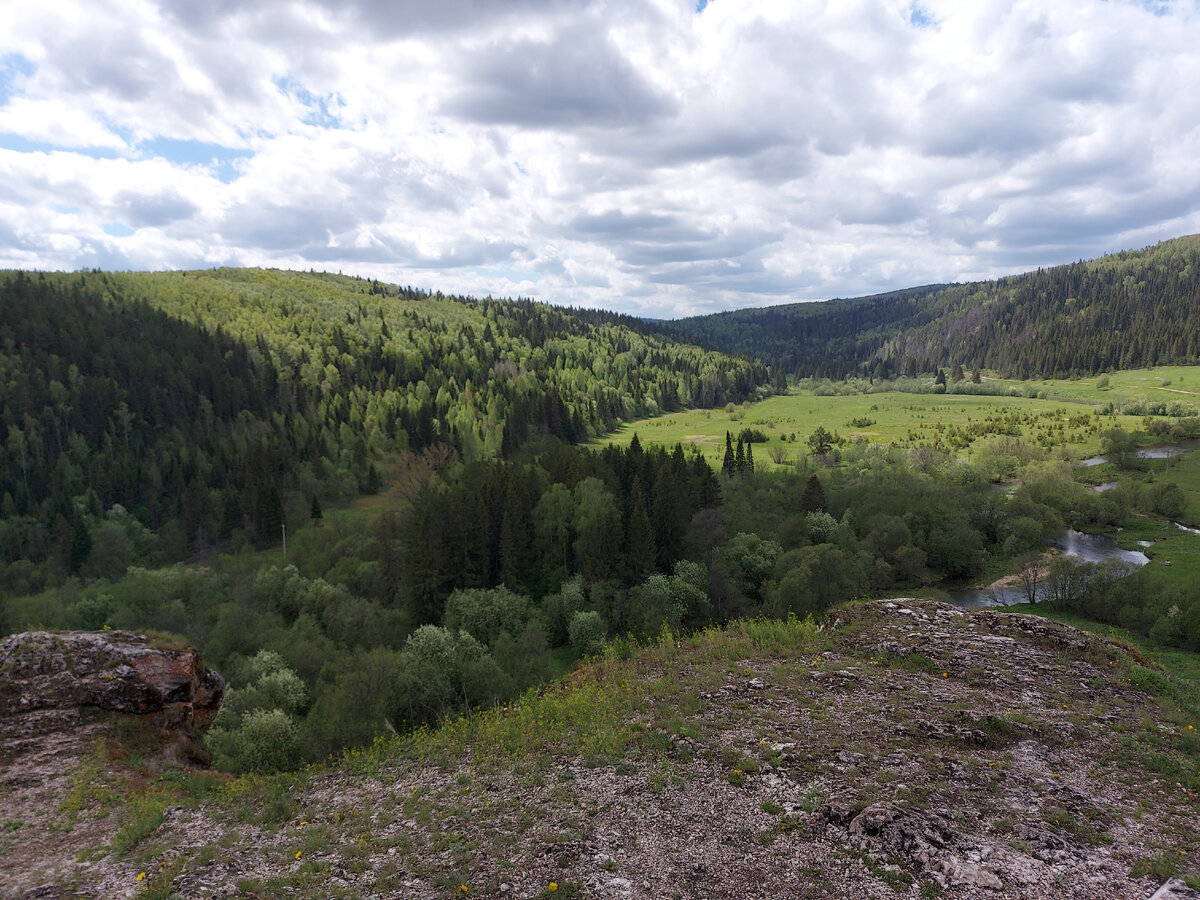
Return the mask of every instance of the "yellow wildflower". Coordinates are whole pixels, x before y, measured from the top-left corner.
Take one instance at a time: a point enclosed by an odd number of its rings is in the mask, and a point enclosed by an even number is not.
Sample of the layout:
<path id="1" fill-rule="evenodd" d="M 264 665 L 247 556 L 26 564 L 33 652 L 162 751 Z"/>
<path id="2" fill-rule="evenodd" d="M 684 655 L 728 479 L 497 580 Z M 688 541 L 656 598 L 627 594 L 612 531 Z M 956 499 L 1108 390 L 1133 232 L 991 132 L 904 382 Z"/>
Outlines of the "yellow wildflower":
<path id="1" fill-rule="evenodd" d="M 293 857 L 297 859 L 301 858 L 302 854 L 302 850 L 298 850 L 297 852 L 296 850 L 295 857 Z"/>
<path id="2" fill-rule="evenodd" d="M 147 872 L 143 871 L 137 876 L 136 881 L 141 881 L 145 879 Z"/>
<path id="3" fill-rule="evenodd" d="M 557 883 L 552 881 L 548 886 L 548 890 L 552 892 L 557 891 L 558 887 Z"/>

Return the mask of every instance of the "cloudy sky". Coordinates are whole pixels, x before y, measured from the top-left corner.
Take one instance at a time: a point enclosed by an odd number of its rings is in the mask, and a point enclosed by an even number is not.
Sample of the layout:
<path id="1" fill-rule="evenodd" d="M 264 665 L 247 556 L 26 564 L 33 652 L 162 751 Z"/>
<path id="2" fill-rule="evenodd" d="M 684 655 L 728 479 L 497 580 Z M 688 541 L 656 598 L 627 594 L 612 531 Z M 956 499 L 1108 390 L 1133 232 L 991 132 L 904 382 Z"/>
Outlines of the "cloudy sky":
<path id="1" fill-rule="evenodd" d="M 0 267 L 157 269 L 249 264 L 346 272 L 450 292 L 520 296 L 660 316 L 870 293 L 909 285 L 985 277 L 1137 247 L 1200 228 L 1200 0 L 919 0 L 255 0 L 44 0 L 4 4 L 0 14 Z"/>

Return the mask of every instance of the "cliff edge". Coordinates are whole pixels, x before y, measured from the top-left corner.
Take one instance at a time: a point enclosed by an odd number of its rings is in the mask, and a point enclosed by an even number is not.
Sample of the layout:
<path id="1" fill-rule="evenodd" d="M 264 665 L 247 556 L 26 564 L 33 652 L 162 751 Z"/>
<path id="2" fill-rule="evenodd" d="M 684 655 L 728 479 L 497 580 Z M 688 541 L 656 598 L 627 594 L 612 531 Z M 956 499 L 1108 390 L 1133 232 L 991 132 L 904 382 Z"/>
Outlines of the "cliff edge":
<path id="1" fill-rule="evenodd" d="M 210 760 L 202 738 L 219 710 L 225 686 L 220 674 L 206 668 L 195 649 L 156 646 L 144 635 L 127 631 L 58 633 L 40 631 L 12 635 L 0 642 L 0 802 L 5 837 L 0 845 L 0 893 L 12 897 L 11 886 L 69 872 L 72 883 L 80 876 L 69 854 L 111 838 L 115 820 L 112 816 L 92 817 L 88 812 L 111 769 L 136 754 L 147 772 L 207 764 Z M 60 896 L 52 890 L 37 896 Z"/>
<path id="2" fill-rule="evenodd" d="M 841 607 L 825 623 L 751 621 L 638 648 L 619 642 L 569 678 L 510 705 L 402 738 L 295 775 L 244 782 L 173 809 L 144 829 L 135 853 L 122 853 L 116 840 L 87 864 L 66 862 L 56 871 L 79 897 L 129 897 L 149 884 L 161 896 L 628 898 L 894 898 L 1131 900 L 1195 898 L 1200 868 L 1200 746 L 1194 685 L 1177 683 L 1127 646 L 1036 616 L 962 610 L 927 600 L 890 600 Z M 5 860 L 0 885 L 18 896 L 52 880 L 14 871 Z"/>

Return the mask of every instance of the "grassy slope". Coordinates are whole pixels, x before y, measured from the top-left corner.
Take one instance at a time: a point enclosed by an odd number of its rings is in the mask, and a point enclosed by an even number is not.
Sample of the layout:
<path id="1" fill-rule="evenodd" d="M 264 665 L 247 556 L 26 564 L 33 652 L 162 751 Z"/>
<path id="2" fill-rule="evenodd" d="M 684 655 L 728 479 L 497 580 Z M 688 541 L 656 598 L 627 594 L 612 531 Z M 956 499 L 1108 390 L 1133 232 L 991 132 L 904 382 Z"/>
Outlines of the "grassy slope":
<path id="1" fill-rule="evenodd" d="M 1143 369 L 1116 371 L 1108 374 L 1106 387 L 1099 387 L 1100 378 L 1035 380 L 1027 382 L 1008 379 L 996 379 L 1016 389 L 1022 389 L 1030 383 L 1049 397 L 1077 400 L 1081 402 L 1102 404 L 1111 402 L 1116 406 L 1140 401 L 1167 402 L 1176 400 L 1200 406 L 1200 366 L 1159 366 Z"/>
<path id="2" fill-rule="evenodd" d="M 885 803 L 911 817 L 917 834 L 934 822 L 947 843 L 938 858 L 986 845 L 1001 873 L 1028 871 L 1035 883 L 1010 882 L 991 896 L 1096 896 L 1085 891 L 1112 887 L 1107 896 L 1144 896 L 1168 874 L 1200 874 L 1194 796 L 1176 785 L 1200 789 L 1200 699 L 1196 692 L 1197 656 L 1109 646 L 1039 626 L 1005 625 L 1010 615 L 938 615 L 937 627 L 913 634 L 913 616 L 889 615 L 873 604 L 834 611 L 835 626 L 819 631 L 810 623 L 746 622 L 641 649 L 622 645 L 565 681 L 498 709 L 288 777 L 237 780 L 219 791 L 201 783 L 189 801 L 178 779 L 128 779 L 112 788 L 136 795 L 114 812 L 120 825 L 110 847 L 97 847 L 75 871 L 104 880 L 112 896 L 132 894 L 143 871 L 153 896 L 195 895 L 224 885 L 247 896 L 494 896 L 508 882 L 519 897 L 590 896 L 611 878 L 651 884 L 647 895 L 723 898 L 754 896 L 941 896 L 922 862 L 890 855 L 881 835 L 846 833 L 848 819 L 872 804 Z M 163 819 L 166 804 L 189 807 Z M 1124 883 L 1086 884 L 1097 875 Z"/>

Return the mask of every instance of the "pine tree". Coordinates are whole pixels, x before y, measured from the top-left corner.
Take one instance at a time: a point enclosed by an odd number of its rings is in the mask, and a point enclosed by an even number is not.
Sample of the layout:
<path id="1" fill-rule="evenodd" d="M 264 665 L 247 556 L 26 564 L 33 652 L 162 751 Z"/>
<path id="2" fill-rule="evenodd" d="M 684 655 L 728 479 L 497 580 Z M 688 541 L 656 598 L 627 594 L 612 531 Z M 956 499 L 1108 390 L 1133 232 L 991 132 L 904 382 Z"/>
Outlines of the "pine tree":
<path id="1" fill-rule="evenodd" d="M 746 456 L 744 468 L 746 472 L 752 472 L 755 470 L 755 466 L 753 456 L 752 443 L 746 443 Z"/>
<path id="2" fill-rule="evenodd" d="M 625 562 L 632 582 L 640 582 L 655 571 L 657 554 L 653 531 L 646 505 L 640 479 L 636 475 L 632 483 L 629 498 L 629 508 L 627 521 Z"/>
<path id="3" fill-rule="evenodd" d="M 746 464 L 745 449 L 743 440 L 739 437 L 736 445 L 736 449 L 734 459 L 734 471 L 739 474 L 745 471 Z"/>
<path id="4" fill-rule="evenodd" d="M 363 492 L 369 495 L 377 494 L 381 488 L 381 480 L 374 462 L 369 465 Z"/>

